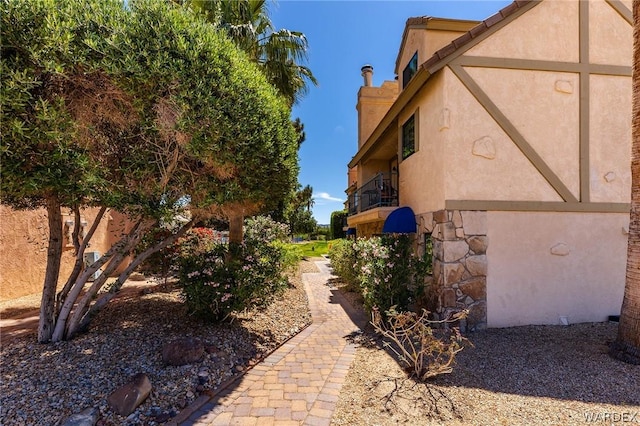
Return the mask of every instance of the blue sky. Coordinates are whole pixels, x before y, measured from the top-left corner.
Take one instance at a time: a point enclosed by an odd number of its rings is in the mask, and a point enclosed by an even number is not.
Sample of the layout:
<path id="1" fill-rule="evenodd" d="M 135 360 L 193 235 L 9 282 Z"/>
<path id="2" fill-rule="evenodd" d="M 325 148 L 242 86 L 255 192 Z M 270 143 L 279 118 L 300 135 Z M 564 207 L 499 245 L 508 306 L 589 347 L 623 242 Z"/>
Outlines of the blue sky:
<path id="1" fill-rule="evenodd" d="M 374 67 L 373 84 L 378 87 L 385 80 L 395 80 L 394 66 L 406 20 L 411 17 L 422 16 L 478 20 L 486 19 L 512 1 L 458 1 L 454 0 L 442 1 L 427 0 L 409 1 L 374 1 L 280 0 L 270 8 L 271 19 L 277 29 L 284 28 L 305 33 L 309 43 L 309 66 L 319 82 L 299 104 L 294 107 L 293 118 L 300 117 L 305 126 L 306 139 L 300 151 L 300 171 L 299 180 L 302 185 L 311 185 L 314 190 L 315 205 L 313 209 L 314 218 L 321 224 L 329 224 L 331 212 L 342 209 L 347 185 L 347 165 L 357 148 L 357 124 L 356 97 L 363 80 L 359 69 L 367 63 Z"/>

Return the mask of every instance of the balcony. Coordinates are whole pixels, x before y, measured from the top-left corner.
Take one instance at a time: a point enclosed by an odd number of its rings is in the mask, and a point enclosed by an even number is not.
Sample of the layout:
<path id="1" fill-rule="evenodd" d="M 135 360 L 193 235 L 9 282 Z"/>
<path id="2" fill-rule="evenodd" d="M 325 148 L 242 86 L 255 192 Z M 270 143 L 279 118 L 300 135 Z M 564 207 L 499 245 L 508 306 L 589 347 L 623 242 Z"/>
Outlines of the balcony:
<path id="1" fill-rule="evenodd" d="M 379 173 L 348 196 L 348 215 L 351 216 L 377 208 L 384 207 L 394 207 L 398 206 L 398 192 L 392 183 L 397 182 L 397 173 Z"/>

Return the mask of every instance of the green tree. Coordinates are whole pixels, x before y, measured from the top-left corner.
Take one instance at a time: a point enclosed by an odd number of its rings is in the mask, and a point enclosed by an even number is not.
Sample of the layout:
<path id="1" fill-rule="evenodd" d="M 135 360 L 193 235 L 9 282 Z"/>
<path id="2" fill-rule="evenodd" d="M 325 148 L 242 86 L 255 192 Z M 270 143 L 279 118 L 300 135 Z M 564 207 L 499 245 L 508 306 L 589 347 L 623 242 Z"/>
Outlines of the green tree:
<path id="1" fill-rule="evenodd" d="M 0 193 L 1 201 L 15 208 L 47 208 L 50 234 L 38 337 L 39 342 L 69 339 L 86 324 L 94 313 L 106 304 L 140 263 L 184 234 L 195 223 L 210 217 L 232 217 L 239 211 L 252 214 L 270 210 L 289 194 L 297 181 L 297 134 L 290 120 L 290 107 L 266 80 L 262 71 L 221 32 L 186 9 L 151 0 L 130 1 L 127 8 L 112 0 L 99 2 L 40 0 L 26 2 L 10 0 L 3 2 L 1 34 L 2 44 L 0 101 L 2 106 L 0 161 L 3 165 Z M 56 298 L 62 248 L 61 208 L 70 207 L 79 219 L 81 207 L 101 206 L 96 222 L 84 237 L 74 228 L 72 237 L 76 250 L 76 266 Z M 83 268 L 83 254 L 100 220 L 109 208 L 128 214 L 133 228 L 93 265 Z M 165 223 L 172 223 L 177 214 L 188 214 L 192 220 L 173 229 L 170 235 L 138 254 L 107 292 L 97 296 L 109 276 L 135 248 L 147 232 Z M 86 289 L 88 278 L 101 267 L 104 272 Z"/>
<path id="2" fill-rule="evenodd" d="M 300 100 L 307 92 L 310 83 L 316 85 L 317 81 L 310 69 L 303 64 L 307 59 L 308 41 L 303 33 L 284 29 L 276 30 L 271 21 L 266 0 L 193 0 L 184 2 L 204 15 L 208 21 L 224 29 L 232 40 L 255 62 L 260 65 L 267 78 L 288 101 L 292 104 Z"/>
<path id="3" fill-rule="evenodd" d="M 312 208 L 314 204 L 313 195 L 313 188 L 309 185 L 307 185 L 303 188 L 299 188 L 291 198 L 286 210 L 286 218 L 292 234 L 304 234 L 313 233 L 317 227 L 317 223 L 312 214 Z"/>
<path id="4" fill-rule="evenodd" d="M 317 81 L 308 67 L 304 65 L 307 59 L 308 41 L 303 33 L 284 29 L 276 30 L 273 25 L 269 16 L 268 3 L 264 0 L 181 0 L 181 3 L 197 11 L 215 26 L 223 29 L 227 34 L 260 68 L 269 81 L 287 101 L 291 105 L 297 102 L 307 93 L 309 84 L 317 85 Z M 240 211 L 237 215 L 230 218 L 230 240 L 234 243 L 240 243 L 242 239 L 242 227 L 244 216 L 249 213 Z M 299 133 L 299 146 L 305 139 L 302 123 L 297 119 L 294 124 Z M 275 217 L 279 217 L 276 211 Z"/>
<path id="5" fill-rule="evenodd" d="M 347 210 L 336 211 L 332 212 L 331 216 L 330 231 L 331 231 L 330 236 L 331 239 L 345 238 L 346 234 L 343 228 L 346 222 L 347 214 Z"/>

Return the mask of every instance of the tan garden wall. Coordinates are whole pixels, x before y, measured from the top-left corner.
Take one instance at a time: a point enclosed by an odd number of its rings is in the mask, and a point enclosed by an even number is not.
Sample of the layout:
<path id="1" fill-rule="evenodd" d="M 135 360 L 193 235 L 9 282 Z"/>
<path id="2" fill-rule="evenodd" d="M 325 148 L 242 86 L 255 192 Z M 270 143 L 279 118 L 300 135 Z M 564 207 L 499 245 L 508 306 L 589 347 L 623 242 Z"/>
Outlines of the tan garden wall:
<path id="1" fill-rule="evenodd" d="M 47 212 L 43 209 L 32 211 L 17 211 L 5 206 L 0 206 L 0 300 L 6 300 L 18 297 L 41 292 L 46 267 L 48 236 Z M 127 223 L 123 216 L 116 213 L 106 214 L 97 230 L 91 245 L 86 251 L 96 251 L 102 254 L 110 247 L 112 242 L 120 234 L 119 230 Z M 61 277 L 68 275 L 72 268 L 75 260 L 72 247 L 65 236 L 65 248 L 62 259 L 61 270 Z M 91 209 L 83 212 L 82 218 L 90 225 L 99 209 Z M 73 216 L 65 215 L 62 222 L 73 220 Z"/>

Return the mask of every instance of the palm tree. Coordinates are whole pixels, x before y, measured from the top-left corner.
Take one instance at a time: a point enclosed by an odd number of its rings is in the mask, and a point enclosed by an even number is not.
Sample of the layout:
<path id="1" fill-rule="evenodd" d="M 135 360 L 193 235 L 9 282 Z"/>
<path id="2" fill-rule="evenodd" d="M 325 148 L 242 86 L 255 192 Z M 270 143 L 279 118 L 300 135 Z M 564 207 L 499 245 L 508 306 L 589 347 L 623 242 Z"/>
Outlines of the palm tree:
<path id="1" fill-rule="evenodd" d="M 267 78 L 272 84 L 288 101 L 291 106 L 300 100 L 308 91 L 308 83 L 316 85 L 317 81 L 309 68 L 301 64 L 307 60 L 308 41 L 303 33 L 285 29 L 275 30 L 268 13 L 266 0 L 191 0 L 186 3 L 197 11 L 203 14 L 209 21 L 225 30 L 230 38 L 251 58 L 262 67 L 263 71 Z"/>
<path id="2" fill-rule="evenodd" d="M 633 4 L 634 28 L 634 61 L 632 81 L 633 93 L 632 130 L 632 153 L 631 164 L 632 180 L 631 203 L 626 276 L 626 283 L 617 338 L 611 347 L 611 353 L 614 357 L 633 364 L 640 364 L 640 2 L 636 1 Z"/>

